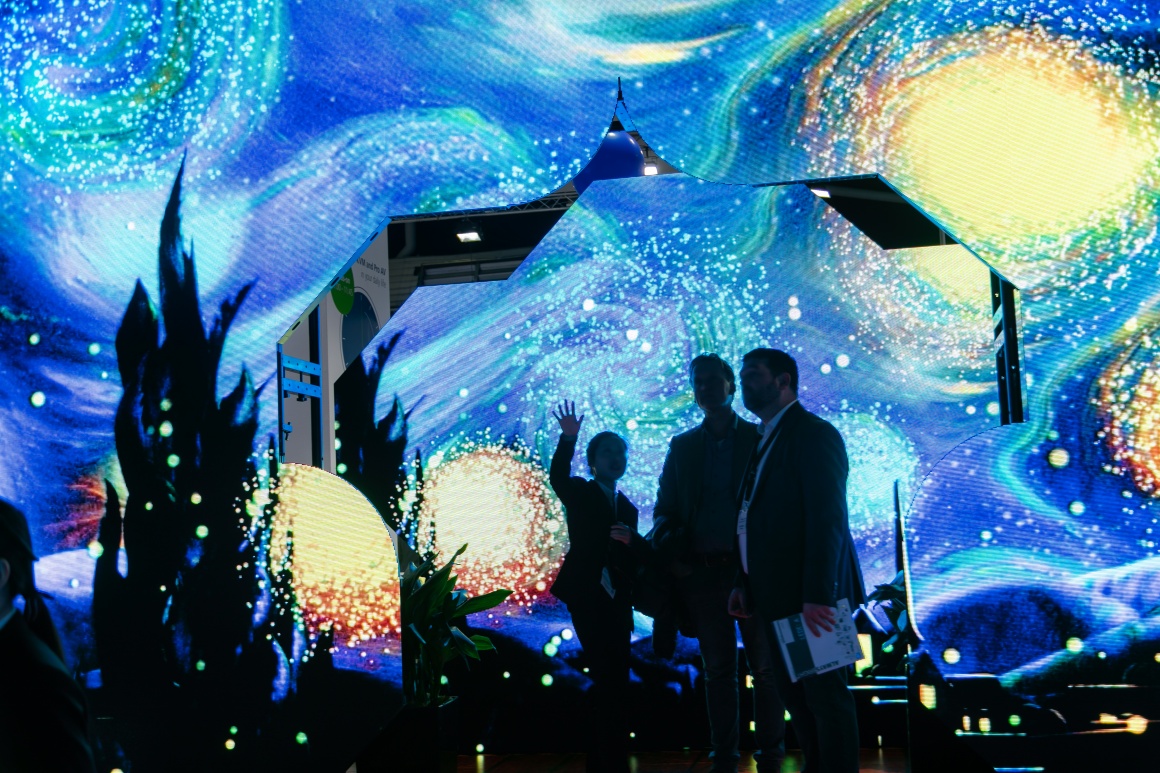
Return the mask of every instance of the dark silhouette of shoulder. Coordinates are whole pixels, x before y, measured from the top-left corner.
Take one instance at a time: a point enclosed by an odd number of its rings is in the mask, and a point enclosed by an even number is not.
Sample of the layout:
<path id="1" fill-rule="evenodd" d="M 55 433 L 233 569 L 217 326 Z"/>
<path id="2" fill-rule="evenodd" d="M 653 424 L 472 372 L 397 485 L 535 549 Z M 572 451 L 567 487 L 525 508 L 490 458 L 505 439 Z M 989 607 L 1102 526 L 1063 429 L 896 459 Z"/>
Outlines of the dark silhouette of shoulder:
<path id="1" fill-rule="evenodd" d="M 673 445 L 683 445 L 692 442 L 696 438 L 700 438 L 703 431 L 703 425 L 698 424 L 697 426 L 673 436 L 670 442 Z"/>
<path id="2" fill-rule="evenodd" d="M 799 402 L 791 408 L 783 419 L 788 425 L 786 429 L 792 427 L 800 450 L 809 453 L 819 452 L 831 457 L 831 461 L 837 461 L 837 456 L 841 456 L 845 463 L 845 443 L 840 433 L 832 423 L 803 407 Z"/>
<path id="3" fill-rule="evenodd" d="M 0 632 L 0 682 L 3 686 L 3 698 L 0 702 L 0 769 L 6 773 L 88 773 L 96 770 L 89 745 L 87 711 L 83 692 L 59 658 L 28 626 L 22 614 L 17 612 Z"/>

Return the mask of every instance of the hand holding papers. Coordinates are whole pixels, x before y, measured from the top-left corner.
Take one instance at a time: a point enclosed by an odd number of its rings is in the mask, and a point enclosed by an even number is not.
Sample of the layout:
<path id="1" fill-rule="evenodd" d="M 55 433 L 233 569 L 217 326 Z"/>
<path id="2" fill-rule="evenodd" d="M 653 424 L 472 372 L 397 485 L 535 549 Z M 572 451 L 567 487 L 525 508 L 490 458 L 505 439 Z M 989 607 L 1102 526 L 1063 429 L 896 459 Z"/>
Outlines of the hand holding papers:
<path id="1" fill-rule="evenodd" d="M 844 598 L 838 602 L 834 621 L 829 630 L 823 625 L 819 626 L 821 636 L 815 636 L 806 630 L 806 623 L 801 613 L 775 621 L 773 625 L 779 647 L 787 665 L 792 681 L 796 682 L 805 677 L 826 672 L 845 666 L 862 658 L 862 654 L 848 601 Z"/>

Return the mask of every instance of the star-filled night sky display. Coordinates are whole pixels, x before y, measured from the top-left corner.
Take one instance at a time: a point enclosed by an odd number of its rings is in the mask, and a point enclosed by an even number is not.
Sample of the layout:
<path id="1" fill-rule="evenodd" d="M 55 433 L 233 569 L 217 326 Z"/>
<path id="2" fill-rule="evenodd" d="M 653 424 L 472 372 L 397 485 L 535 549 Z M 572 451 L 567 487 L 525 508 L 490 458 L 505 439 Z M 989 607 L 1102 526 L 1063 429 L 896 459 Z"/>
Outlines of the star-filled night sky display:
<path id="1" fill-rule="evenodd" d="M 112 422 L 121 391 L 113 340 L 136 281 L 156 287 L 157 224 L 184 156 L 183 233 L 196 247 L 199 295 L 211 306 L 256 280 L 226 343 L 220 384 L 234 384 L 244 362 L 258 384 L 273 376 L 278 338 L 390 215 L 515 204 L 558 189 L 588 162 L 609 123 L 620 76 L 629 115 L 652 148 L 686 175 L 594 184 L 506 283 L 421 289 L 381 333 L 403 333 L 381 381 L 380 413 L 397 394 L 411 414 L 409 445 L 424 452 L 424 515 L 436 528 L 438 550 L 471 542 L 461 580 L 474 591 L 505 583 L 517 591 L 500 619 L 556 618 L 545 593 L 564 550 L 561 507 L 546 488 L 545 463 L 556 438 L 549 407 L 575 398 L 589 429 L 615 429 L 630 441 L 626 493 L 649 514 L 668 438 L 698 421 L 683 370 L 691 355 L 715 350 L 735 362 L 754 345 L 786 346 L 802 364 L 803 401 L 842 430 L 851 457 L 851 523 L 869 582 L 893 576 L 892 484 L 902 485 L 914 622 L 946 673 L 984 671 L 1017 681 L 1029 666 L 1146 619 L 1160 598 L 1155 500 L 1160 473 L 1157 191 L 1160 75 L 1157 4 L 924 0 L 477 3 L 299 3 L 247 0 L 203 4 L 15 1 L 0 6 L 0 414 L 0 492 L 30 512 L 43 583 L 70 608 L 69 654 L 83 670 L 93 665 L 85 609 L 106 478 L 122 487 Z M 759 183 L 878 172 L 968 246 L 882 251 L 802 186 L 756 187 Z M 999 428 L 989 301 L 989 268 L 1019 288 L 1028 422 Z M 351 614 L 319 546 L 302 589 L 313 620 Z M 277 406 L 271 388 L 260 395 L 260 439 L 275 430 Z M 530 622 L 506 623 L 537 649 L 549 637 Z M 375 637 L 391 625 L 347 620 Z M 364 606 L 389 619 L 386 600 Z"/>

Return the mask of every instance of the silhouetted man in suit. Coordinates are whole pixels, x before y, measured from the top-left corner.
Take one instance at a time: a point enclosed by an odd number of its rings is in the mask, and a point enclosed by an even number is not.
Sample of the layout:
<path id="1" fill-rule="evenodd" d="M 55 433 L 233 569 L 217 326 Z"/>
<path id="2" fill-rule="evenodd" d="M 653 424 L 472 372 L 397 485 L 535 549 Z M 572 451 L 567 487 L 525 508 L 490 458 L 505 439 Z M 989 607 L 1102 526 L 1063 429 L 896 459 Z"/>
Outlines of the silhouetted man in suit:
<path id="1" fill-rule="evenodd" d="M 740 375 L 744 405 L 762 420 L 762 437 L 754 451 L 739 495 L 738 546 L 742 566 L 741 583 L 730 598 L 730 610 L 741 616 L 752 612 L 771 622 L 800 612 L 811 635 L 819 636 L 821 630 L 831 631 L 836 619 L 835 602 L 846 597 L 853 609 L 865 600 L 861 574 L 849 529 L 846 496 L 848 461 L 842 437 L 831 424 L 804 409 L 797 400 L 798 372 L 794 359 L 778 349 L 756 349 L 745 355 Z M 774 663 L 779 692 L 790 710 L 796 735 L 804 753 L 806 773 L 858 773 L 859 745 L 855 705 L 846 685 L 846 669 L 838 669 L 792 682 L 780 652 Z"/>
<path id="2" fill-rule="evenodd" d="M 737 622 L 740 628 L 754 689 L 754 710 L 759 772 L 779 771 L 784 754 L 785 708 L 777 693 L 768 628 L 757 615 L 737 620 L 729 614 L 728 602 L 739 568 L 735 542 L 737 510 L 736 495 L 758 436 L 756 425 L 741 419 L 732 408 L 736 380 L 732 368 L 716 354 L 701 354 L 690 363 L 689 376 L 695 399 L 705 416 L 700 425 L 673 438 L 661 473 L 654 515 L 653 544 L 675 576 L 676 590 L 696 633 L 703 661 L 712 749 L 712 773 L 736 773 L 739 756 L 739 692 L 737 676 Z"/>

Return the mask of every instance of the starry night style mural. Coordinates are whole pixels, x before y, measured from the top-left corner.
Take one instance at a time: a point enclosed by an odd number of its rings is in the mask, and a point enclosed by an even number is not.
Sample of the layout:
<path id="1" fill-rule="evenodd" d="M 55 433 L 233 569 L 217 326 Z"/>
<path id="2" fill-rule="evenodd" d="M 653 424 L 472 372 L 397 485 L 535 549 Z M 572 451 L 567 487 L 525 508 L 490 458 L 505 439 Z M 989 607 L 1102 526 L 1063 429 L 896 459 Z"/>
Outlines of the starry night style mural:
<path id="1" fill-rule="evenodd" d="M 372 507 L 411 514 L 416 548 L 447 557 L 466 541 L 460 581 L 472 593 L 511 587 L 511 600 L 472 622 L 498 641 L 500 663 L 454 679 L 518 695 L 528 719 L 523 728 L 472 727 L 500 747 L 537 734 L 543 713 L 585 687 L 565 611 L 546 593 L 566 549 L 561 508 L 545 481 L 558 400 L 575 399 L 587 427 L 619 431 L 631 446 L 624 487 L 647 527 L 668 438 L 699 421 L 684 372 L 690 357 L 712 350 L 733 361 L 760 344 L 787 348 L 802 365 L 802 401 L 842 431 L 851 457 L 850 518 L 868 585 L 894 577 L 894 483 L 901 493 L 911 614 L 925 654 L 915 699 L 993 764 L 1065 769 L 1066 761 L 1156 749 L 1160 665 L 1160 555 L 1156 501 L 1160 469 L 1160 239 L 1156 210 L 1160 175 L 1160 3 L 958 2 L 927 0 L 456 3 L 116 2 L 11 2 L 0 5 L 0 412 L 0 493 L 29 512 L 41 586 L 50 592 L 72 666 L 99 701 L 120 689 L 104 648 L 95 575 L 135 582 L 134 550 L 168 552 L 164 572 L 234 585 L 218 601 L 247 643 L 284 609 L 260 657 L 265 681 L 242 688 L 261 721 L 237 720 L 219 704 L 198 732 L 214 765 L 240 764 L 244 747 L 275 726 L 287 765 L 342 764 L 342 737 L 298 710 L 295 695 L 345 696 L 350 706 L 396 706 L 400 672 L 390 537 Z M 419 289 L 364 351 L 363 371 L 381 369 L 373 419 L 390 417 L 401 452 L 389 472 L 391 502 L 318 470 L 272 466 L 268 448 L 278 424 L 275 343 L 392 216 L 521 204 L 560 188 L 594 155 L 616 107 L 621 77 L 626 119 L 681 174 L 593 183 L 507 282 Z M 962 244 L 884 251 L 797 181 L 879 173 Z M 1018 288 L 1027 421 L 1000 427 L 990 297 L 992 271 Z M 172 584 L 149 574 L 159 597 L 139 600 L 170 668 L 195 681 L 233 651 L 171 623 L 170 614 L 206 614 Z M 246 429 L 214 494 L 197 487 L 208 415 Z M 127 378 L 128 323 L 172 358 L 148 389 Z M 101 736 L 103 760 L 148 769 L 152 759 L 127 718 Z M 680 668 L 641 660 L 633 667 L 649 685 L 683 684 Z M 220 357 L 184 361 L 173 336 L 220 342 Z M 247 540 L 250 562 L 214 552 L 224 532 Z M 182 388 L 206 411 L 179 421 L 167 416 Z M 975 707 L 966 684 L 981 673 L 997 692 Z M 163 525 L 150 543 L 133 546 L 131 523 Z M 656 686 L 656 705 L 675 709 L 688 698 Z M 149 454 L 126 457 L 128 425 Z M 1001 736 L 1033 749 L 1015 763 Z"/>

